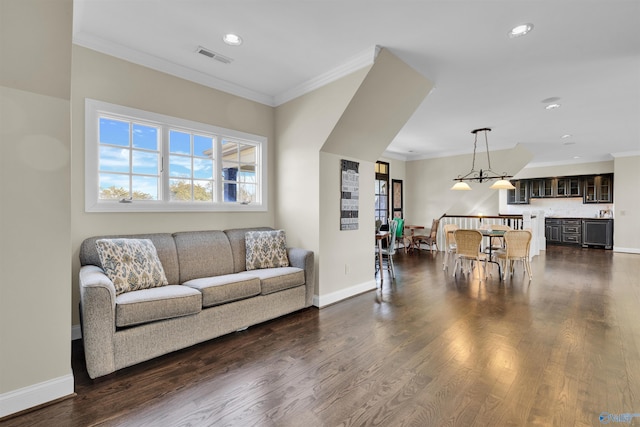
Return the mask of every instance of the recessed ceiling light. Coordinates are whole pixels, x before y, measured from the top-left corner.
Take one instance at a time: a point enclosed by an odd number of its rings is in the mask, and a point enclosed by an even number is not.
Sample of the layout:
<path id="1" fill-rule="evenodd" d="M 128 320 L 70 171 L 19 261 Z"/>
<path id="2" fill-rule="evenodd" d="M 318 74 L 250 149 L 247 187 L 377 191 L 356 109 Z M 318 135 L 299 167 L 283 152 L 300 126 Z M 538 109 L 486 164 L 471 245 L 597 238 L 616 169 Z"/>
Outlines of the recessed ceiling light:
<path id="1" fill-rule="evenodd" d="M 566 139 L 572 137 L 572 135 L 570 134 L 565 134 L 561 136 L 562 139 Z"/>
<path id="2" fill-rule="evenodd" d="M 241 45 L 243 41 L 241 37 L 235 34 L 231 33 L 224 35 L 223 40 L 224 42 L 229 45 L 236 46 Z"/>
<path id="3" fill-rule="evenodd" d="M 545 107 L 545 109 L 549 110 L 556 109 L 560 107 L 560 104 L 554 103 L 555 104 L 550 104 Z"/>
<path id="4" fill-rule="evenodd" d="M 533 29 L 533 24 L 528 23 L 526 24 L 522 24 L 517 26 L 510 30 L 508 34 L 510 38 L 514 38 L 526 35 L 528 33 Z"/>

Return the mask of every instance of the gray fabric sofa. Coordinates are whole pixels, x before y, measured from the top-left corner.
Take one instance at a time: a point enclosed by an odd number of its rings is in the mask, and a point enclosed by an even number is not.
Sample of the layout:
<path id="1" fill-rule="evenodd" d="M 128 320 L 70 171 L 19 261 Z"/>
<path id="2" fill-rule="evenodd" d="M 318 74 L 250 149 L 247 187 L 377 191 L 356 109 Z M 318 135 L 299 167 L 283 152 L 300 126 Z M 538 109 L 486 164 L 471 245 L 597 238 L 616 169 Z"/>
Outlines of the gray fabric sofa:
<path id="1" fill-rule="evenodd" d="M 82 243 L 79 254 L 81 266 L 79 275 L 81 324 L 87 369 L 90 378 L 102 376 L 122 368 L 293 312 L 312 305 L 314 286 L 314 252 L 298 248 L 286 248 L 290 266 L 246 271 L 245 232 L 272 228 L 248 228 L 221 231 L 213 230 L 207 231 L 90 237 Z M 117 294 L 113 284 L 102 268 L 95 240 L 115 237 L 124 238 L 150 239 L 155 247 L 169 284 L 165 286 Z"/>

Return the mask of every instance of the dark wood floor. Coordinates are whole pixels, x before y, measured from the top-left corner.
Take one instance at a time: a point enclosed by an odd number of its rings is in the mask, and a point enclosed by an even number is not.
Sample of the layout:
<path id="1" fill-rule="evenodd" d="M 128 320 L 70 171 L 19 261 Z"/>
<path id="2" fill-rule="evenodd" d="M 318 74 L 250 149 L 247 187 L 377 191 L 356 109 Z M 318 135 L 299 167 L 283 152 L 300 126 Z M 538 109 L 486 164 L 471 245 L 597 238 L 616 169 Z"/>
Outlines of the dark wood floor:
<path id="1" fill-rule="evenodd" d="M 442 270 L 442 253 L 432 256 L 427 252 L 396 256 L 397 278 L 394 283 L 385 279 L 383 291 L 372 291 L 320 310 L 313 308 L 150 361 L 93 381 L 87 377 L 80 340 L 73 343 L 73 368 L 78 396 L 4 422 L 1 426 L 339 426 L 598 426 L 600 414 L 639 414 L 628 424 L 605 418 L 612 425 L 640 425 L 640 255 L 614 253 L 610 251 L 551 246 L 532 262 L 534 278 L 530 284 L 519 265 L 514 279 L 499 283 L 495 273 L 484 283 L 468 277 L 454 279 Z"/>

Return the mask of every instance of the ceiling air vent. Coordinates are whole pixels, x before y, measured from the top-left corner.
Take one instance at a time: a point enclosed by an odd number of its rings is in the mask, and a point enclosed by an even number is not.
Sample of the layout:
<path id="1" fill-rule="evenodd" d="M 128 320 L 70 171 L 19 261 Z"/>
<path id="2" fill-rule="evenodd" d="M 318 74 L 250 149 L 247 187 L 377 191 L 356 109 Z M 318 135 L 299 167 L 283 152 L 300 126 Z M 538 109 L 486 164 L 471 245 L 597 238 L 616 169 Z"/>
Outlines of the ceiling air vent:
<path id="1" fill-rule="evenodd" d="M 223 63 L 227 64 L 232 63 L 233 59 L 212 51 L 201 46 L 199 46 L 196 51 L 196 52 L 205 56 Z"/>

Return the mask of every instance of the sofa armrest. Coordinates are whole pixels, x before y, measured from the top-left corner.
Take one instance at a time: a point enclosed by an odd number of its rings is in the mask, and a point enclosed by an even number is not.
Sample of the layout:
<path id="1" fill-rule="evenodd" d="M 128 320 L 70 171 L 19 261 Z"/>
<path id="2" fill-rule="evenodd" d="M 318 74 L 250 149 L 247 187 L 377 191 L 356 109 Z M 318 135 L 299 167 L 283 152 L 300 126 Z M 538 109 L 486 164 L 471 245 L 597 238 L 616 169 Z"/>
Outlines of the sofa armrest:
<path id="1" fill-rule="evenodd" d="M 314 258 L 314 254 L 312 251 L 300 248 L 288 248 L 288 255 L 290 266 L 304 269 L 305 278 L 306 294 L 305 307 L 310 307 L 313 303 L 313 297 L 315 289 L 315 278 L 314 273 L 315 269 Z"/>
<path id="2" fill-rule="evenodd" d="M 81 314 L 83 343 L 88 374 L 92 379 L 115 371 L 115 343 L 114 345 L 116 297 L 114 285 L 101 268 L 93 265 L 82 266 L 79 273 L 80 299 L 80 308 Z"/>

